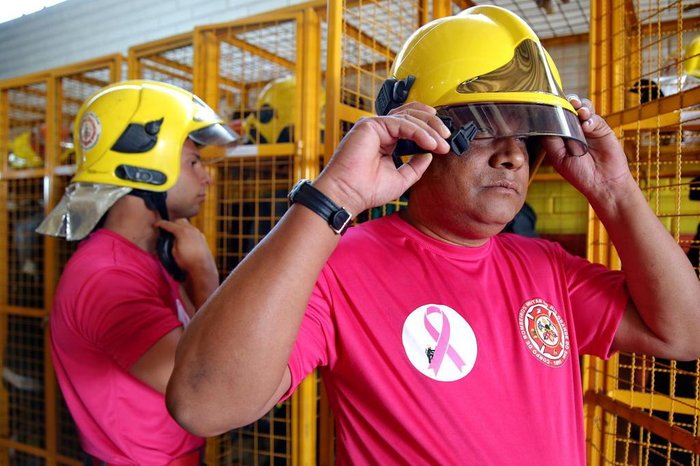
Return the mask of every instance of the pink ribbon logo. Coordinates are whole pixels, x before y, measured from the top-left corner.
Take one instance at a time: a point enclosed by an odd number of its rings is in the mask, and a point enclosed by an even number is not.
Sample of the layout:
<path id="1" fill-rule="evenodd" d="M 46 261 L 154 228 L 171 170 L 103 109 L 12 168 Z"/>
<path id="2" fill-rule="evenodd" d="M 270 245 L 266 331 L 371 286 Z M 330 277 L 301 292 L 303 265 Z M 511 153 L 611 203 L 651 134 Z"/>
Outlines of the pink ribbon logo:
<path id="1" fill-rule="evenodd" d="M 445 354 L 447 354 L 461 372 L 466 365 L 455 349 L 449 344 L 450 336 L 450 324 L 448 319 L 441 309 L 435 306 L 431 306 L 427 308 L 424 318 L 424 324 L 426 329 L 430 335 L 436 342 L 436 347 L 428 368 L 433 370 L 436 376 L 440 368 Z M 442 327 L 440 332 L 429 322 L 428 315 L 440 313 L 442 320 Z"/>

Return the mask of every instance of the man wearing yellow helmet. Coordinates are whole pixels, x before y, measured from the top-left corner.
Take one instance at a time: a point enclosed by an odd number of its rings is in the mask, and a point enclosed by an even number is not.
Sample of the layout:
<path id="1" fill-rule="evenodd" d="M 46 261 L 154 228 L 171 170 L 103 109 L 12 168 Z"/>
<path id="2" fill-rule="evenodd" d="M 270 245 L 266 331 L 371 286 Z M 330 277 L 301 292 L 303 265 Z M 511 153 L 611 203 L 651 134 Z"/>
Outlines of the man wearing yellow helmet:
<path id="1" fill-rule="evenodd" d="M 336 421 L 338 464 L 586 464 L 579 355 L 592 354 L 605 358 L 618 349 L 690 360 L 700 355 L 700 285 L 684 253 L 651 211 L 628 168 L 627 159 L 613 132 L 587 100 L 564 98 L 556 68 L 531 29 L 515 14 L 494 6 L 475 6 L 456 16 L 433 21 L 415 32 L 397 56 L 390 78 L 377 99 L 379 116 L 358 121 L 340 144 L 328 165 L 314 182 L 302 181 L 289 193 L 292 206 L 266 238 L 237 267 L 199 313 L 182 337 L 166 398 L 171 411 L 184 428 L 202 435 L 213 435 L 253 421 L 293 392 L 306 375 L 319 367 Z M 525 203 L 529 173 L 529 152 L 543 148 L 553 166 L 586 196 L 611 235 L 624 266 L 624 272 L 613 271 L 569 254 L 553 242 L 500 232 Z M 408 207 L 401 212 L 345 230 L 353 215 L 393 200 L 410 187 Z M 423 151 L 396 168 L 392 157 L 400 139 L 415 142 Z"/>
<path id="2" fill-rule="evenodd" d="M 198 213 L 210 180 L 200 161 L 199 146 L 234 144 L 238 138 L 207 105 L 191 93 L 177 87 L 154 81 L 125 81 L 105 87 L 84 102 L 77 114 L 74 135 L 78 170 L 60 203 L 39 226 L 38 232 L 83 241 L 67 263 L 56 290 L 50 321 L 52 355 L 58 381 L 81 436 L 81 444 L 90 464 L 156 464 L 199 465 L 204 440 L 183 430 L 168 414 L 164 401 L 165 388 L 174 363 L 175 349 L 183 328 L 195 311 L 218 285 L 218 271 L 202 234 L 186 220 Z"/>

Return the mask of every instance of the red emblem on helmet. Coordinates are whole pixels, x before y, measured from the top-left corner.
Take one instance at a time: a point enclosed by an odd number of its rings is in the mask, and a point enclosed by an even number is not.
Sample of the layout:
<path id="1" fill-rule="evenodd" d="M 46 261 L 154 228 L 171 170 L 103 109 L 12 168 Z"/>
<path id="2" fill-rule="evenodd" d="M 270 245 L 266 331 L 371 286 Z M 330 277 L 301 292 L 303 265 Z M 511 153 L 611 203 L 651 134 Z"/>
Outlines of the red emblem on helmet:
<path id="1" fill-rule="evenodd" d="M 532 299 L 523 304 L 519 313 L 519 322 L 522 338 L 530 353 L 541 362 L 550 366 L 560 366 L 567 360 L 570 350 L 568 331 L 566 325 L 553 306 L 542 299 Z"/>

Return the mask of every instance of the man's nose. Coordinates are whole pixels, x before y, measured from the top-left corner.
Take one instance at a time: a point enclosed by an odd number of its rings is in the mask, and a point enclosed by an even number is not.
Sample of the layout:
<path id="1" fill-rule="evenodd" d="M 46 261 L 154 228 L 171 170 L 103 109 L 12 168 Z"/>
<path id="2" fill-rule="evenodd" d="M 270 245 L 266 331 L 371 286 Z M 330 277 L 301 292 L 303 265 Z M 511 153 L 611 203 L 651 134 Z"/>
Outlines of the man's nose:
<path id="1" fill-rule="evenodd" d="M 500 167 L 512 170 L 516 170 L 523 166 L 527 161 L 527 151 L 524 139 L 513 137 L 501 137 L 494 140 L 495 149 L 491 158 L 490 163 L 492 167 L 496 168 Z"/>
<path id="2" fill-rule="evenodd" d="M 206 185 L 210 185 L 212 183 L 212 179 L 207 169 L 203 167 L 201 167 L 200 178 L 201 182 Z"/>

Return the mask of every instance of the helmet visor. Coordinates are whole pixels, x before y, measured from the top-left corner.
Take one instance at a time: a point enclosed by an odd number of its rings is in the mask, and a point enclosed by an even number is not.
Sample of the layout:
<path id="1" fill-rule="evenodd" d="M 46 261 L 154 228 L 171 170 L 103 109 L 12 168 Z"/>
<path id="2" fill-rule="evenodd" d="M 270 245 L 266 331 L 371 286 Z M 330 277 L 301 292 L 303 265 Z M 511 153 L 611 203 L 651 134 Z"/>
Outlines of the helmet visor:
<path id="1" fill-rule="evenodd" d="M 571 112 L 560 107 L 540 104 L 520 103 L 480 103 L 460 106 L 441 107 L 437 114 L 451 118 L 454 127 L 460 127 L 472 121 L 477 129 L 476 139 L 507 137 L 557 136 L 568 139 L 573 143 L 568 145 L 572 155 L 579 156 L 587 153 L 587 145 L 577 116 Z"/>
<path id="2" fill-rule="evenodd" d="M 203 146 L 236 146 L 240 141 L 240 136 L 232 129 L 226 125 L 222 124 L 223 119 L 212 110 L 209 106 L 196 96 L 193 96 L 194 114 L 193 118 L 195 122 L 211 122 L 211 125 L 193 131 L 187 136 L 196 143 Z"/>
<path id="3" fill-rule="evenodd" d="M 240 136 L 233 130 L 227 126 L 219 123 L 214 124 L 191 132 L 188 136 L 192 140 L 199 145 L 204 146 L 220 146 L 235 147 L 240 141 Z"/>

